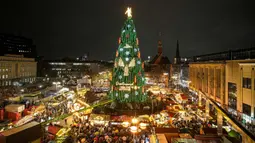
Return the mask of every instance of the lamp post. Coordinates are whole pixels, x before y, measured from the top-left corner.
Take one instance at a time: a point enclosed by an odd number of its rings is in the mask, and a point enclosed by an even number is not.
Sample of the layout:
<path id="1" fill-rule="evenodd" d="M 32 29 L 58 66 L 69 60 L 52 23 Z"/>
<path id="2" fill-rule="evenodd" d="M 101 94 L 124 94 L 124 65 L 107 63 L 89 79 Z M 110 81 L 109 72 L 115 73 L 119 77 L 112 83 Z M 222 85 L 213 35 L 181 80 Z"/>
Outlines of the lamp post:
<path id="1" fill-rule="evenodd" d="M 62 83 L 58 82 L 53 82 L 53 84 L 55 85 L 55 89 L 57 92 L 57 85 L 60 85 Z"/>
<path id="2" fill-rule="evenodd" d="M 136 133 L 141 132 L 141 130 L 145 130 L 147 128 L 147 124 L 143 123 L 139 123 L 139 120 L 135 117 L 131 120 L 130 124 L 129 122 L 123 122 L 122 125 L 123 127 L 128 128 L 129 128 L 129 130 L 132 134 L 133 135 L 133 139 L 137 140 L 136 139 Z"/>

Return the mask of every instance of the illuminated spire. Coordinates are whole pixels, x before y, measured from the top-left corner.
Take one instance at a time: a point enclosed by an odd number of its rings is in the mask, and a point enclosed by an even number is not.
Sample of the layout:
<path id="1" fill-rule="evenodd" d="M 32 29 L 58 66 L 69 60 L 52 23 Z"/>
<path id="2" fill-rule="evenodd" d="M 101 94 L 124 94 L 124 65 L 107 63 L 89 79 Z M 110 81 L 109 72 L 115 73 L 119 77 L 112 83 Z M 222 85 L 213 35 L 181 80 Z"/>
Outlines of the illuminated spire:
<path id="1" fill-rule="evenodd" d="M 128 7 L 125 13 L 126 15 L 127 13 L 128 18 L 131 18 L 132 16 L 132 12 L 131 7 Z"/>

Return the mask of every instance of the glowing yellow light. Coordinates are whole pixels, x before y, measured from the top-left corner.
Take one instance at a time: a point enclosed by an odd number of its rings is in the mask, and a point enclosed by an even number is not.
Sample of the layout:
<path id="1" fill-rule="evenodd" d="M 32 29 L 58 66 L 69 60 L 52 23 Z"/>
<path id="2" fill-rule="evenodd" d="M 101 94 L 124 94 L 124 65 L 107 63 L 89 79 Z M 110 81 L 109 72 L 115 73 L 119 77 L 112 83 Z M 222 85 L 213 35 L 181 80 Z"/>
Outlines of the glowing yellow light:
<path id="1" fill-rule="evenodd" d="M 132 16 L 132 11 L 130 7 L 128 7 L 125 13 L 126 15 L 127 13 L 128 18 L 131 18 Z"/>
<path id="2" fill-rule="evenodd" d="M 124 127 L 128 127 L 129 126 L 129 122 L 123 122 L 122 125 Z"/>
<path id="3" fill-rule="evenodd" d="M 130 130 L 132 133 L 136 133 L 137 131 L 137 127 L 136 126 L 132 126 L 131 125 Z"/>
<path id="4" fill-rule="evenodd" d="M 140 123 L 140 128 L 144 130 L 145 128 L 146 130 L 146 124 L 144 123 Z"/>
<path id="5" fill-rule="evenodd" d="M 133 118 L 132 121 L 133 124 L 137 124 L 138 122 L 139 121 L 135 118 Z"/>

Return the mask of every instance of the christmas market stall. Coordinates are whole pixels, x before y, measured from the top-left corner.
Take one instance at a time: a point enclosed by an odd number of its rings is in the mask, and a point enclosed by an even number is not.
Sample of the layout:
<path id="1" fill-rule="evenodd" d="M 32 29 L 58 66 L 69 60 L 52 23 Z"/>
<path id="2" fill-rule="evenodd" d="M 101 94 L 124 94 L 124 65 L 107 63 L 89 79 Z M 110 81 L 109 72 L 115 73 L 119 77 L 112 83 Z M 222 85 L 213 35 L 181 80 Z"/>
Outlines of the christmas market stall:
<path id="1" fill-rule="evenodd" d="M 110 115 L 98 114 L 91 114 L 89 118 L 90 124 L 93 125 L 108 125 L 108 124 L 110 120 Z"/>

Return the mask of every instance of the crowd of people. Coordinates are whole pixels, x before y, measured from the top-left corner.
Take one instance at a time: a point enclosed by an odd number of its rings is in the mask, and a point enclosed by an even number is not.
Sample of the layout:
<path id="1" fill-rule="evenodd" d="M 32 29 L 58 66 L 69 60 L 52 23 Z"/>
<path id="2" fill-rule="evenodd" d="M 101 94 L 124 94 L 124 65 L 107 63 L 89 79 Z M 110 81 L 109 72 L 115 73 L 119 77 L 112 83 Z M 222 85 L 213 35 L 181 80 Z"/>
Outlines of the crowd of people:
<path id="1" fill-rule="evenodd" d="M 125 128 L 121 125 L 117 126 L 109 125 L 107 126 L 103 125 L 91 125 L 88 120 L 83 120 L 85 121 L 80 120 L 76 120 L 75 125 L 71 125 L 71 137 L 72 137 L 74 141 L 72 142 L 83 143 L 149 143 L 150 141 L 149 136 L 149 132 L 147 131 L 141 130 L 141 132 L 134 134 L 131 133 L 129 128 Z"/>
<path id="2" fill-rule="evenodd" d="M 9 86 L 7 87 L 0 87 L 0 98 L 4 99 L 2 98 L 14 97 L 16 95 L 18 94 L 16 93 L 20 92 L 17 90 L 19 89 L 13 86 Z"/>
<path id="3" fill-rule="evenodd" d="M 206 125 L 208 125 L 203 121 L 198 118 L 194 117 L 192 118 L 190 119 L 192 120 L 185 120 L 181 118 L 178 120 L 174 120 L 172 123 L 172 124 L 175 128 L 182 129 L 189 129 L 187 130 L 192 131 L 193 134 L 200 134 L 200 129 Z"/>
<path id="4" fill-rule="evenodd" d="M 67 104 L 63 103 L 58 105 L 54 107 L 53 107 L 47 104 L 45 104 L 45 111 L 39 113 L 35 116 L 35 120 L 39 122 L 43 122 L 57 117 L 62 116 L 60 115 L 66 114 L 71 112 L 70 108 L 67 107 Z"/>

